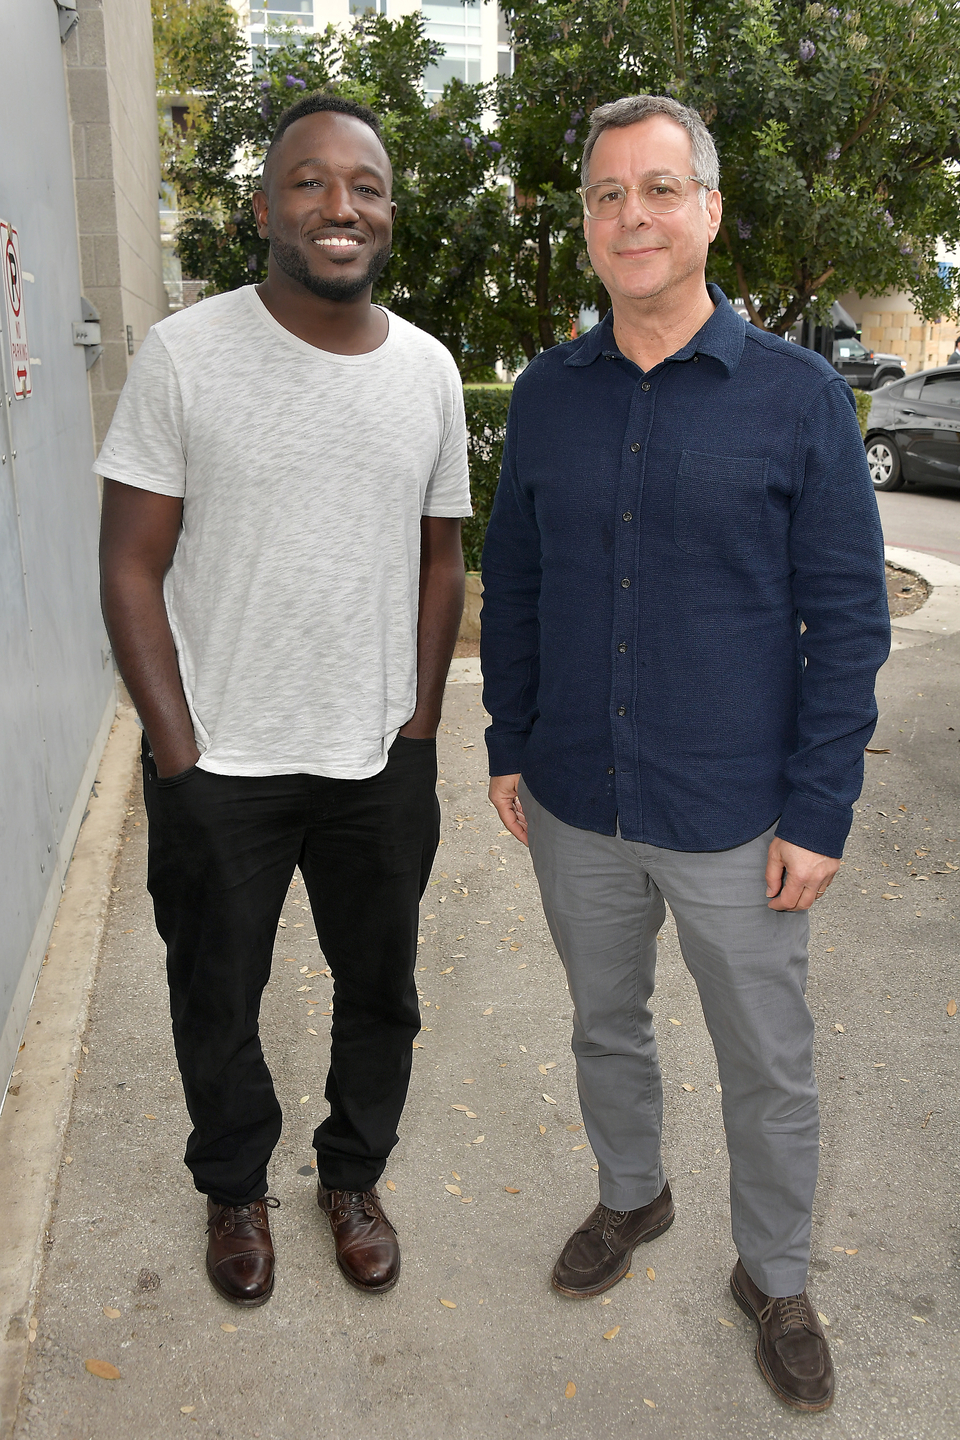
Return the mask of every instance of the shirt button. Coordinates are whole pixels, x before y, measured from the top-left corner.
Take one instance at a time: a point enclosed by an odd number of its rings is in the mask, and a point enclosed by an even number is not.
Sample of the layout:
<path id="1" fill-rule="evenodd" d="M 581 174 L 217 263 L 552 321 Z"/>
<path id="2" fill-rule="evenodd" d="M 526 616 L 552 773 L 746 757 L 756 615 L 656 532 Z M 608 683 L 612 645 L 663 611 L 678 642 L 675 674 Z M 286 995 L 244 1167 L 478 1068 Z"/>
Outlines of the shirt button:
<path id="1" fill-rule="evenodd" d="M 625 589 L 630 587 L 631 581 L 626 577 L 621 580 L 621 587 Z"/>
<path id="2" fill-rule="evenodd" d="M 624 512 L 622 517 L 624 522 L 629 522 L 633 519 L 632 512 L 626 511 L 628 512 Z"/>
<path id="3" fill-rule="evenodd" d="M 624 642 L 620 642 L 618 646 L 618 651 L 622 654 L 627 654 L 628 645 Z"/>
<path id="4" fill-rule="evenodd" d="M 693 363 L 698 363 L 699 361 L 699 357 L 696 353 L 692 358 L 693 359 Z"/>
<path id="5" fill-rule="evenodd" d="M 615 771 L 614 767 L 608 767 L 607 771 L 608 775 L 612 775 L 616 772 Z"/>
<path id="6" fill-rule="evenodd" d="M 626 712 L 626 706 L 619 706 L 617 712 L 619 716 L 625 716 Z"/>
<path id="7" fill-rule="evenodd" d="M 641 389 L 645 392 L 647 392 L 651 389 L 651 385 L 649 381 L 644 381 L 641 385 Z"/>
<path id="8" fill-rule="evenodd" d="M 633 442 L 630 447 L 632 453 L 637 453 L 641 450 L 641 446 L 639 442 Z"/>

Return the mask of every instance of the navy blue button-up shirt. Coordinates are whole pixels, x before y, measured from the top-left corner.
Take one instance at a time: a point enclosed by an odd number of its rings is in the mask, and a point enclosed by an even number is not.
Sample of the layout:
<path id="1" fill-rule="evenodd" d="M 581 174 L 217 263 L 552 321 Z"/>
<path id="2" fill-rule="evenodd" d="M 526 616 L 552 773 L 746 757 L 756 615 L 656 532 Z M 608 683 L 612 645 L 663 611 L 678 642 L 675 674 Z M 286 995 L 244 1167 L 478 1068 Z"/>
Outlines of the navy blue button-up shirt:
<path id="1" fill-rule="evenodd" d="M 746 324 L 713 285 L 714 314 L 686 347 L 645 373 L 618 351 L 610 314 L 585 336 L 540 354 L 518 378 L 511 405 L 503 464 L 483 555 L 482 663 L 491 774 L 521 774 L 533 794 L 556 818 L 576 826 L 683 851 L 720 850 L 748 842 L 777 820 L 780 837 L 819 853 L 840 857 L 862 781 L 863 751 L 875 725 L 874 675 L 888 653 L 889 631 L 880 524 L 850 389 L 823 358 Z"/>

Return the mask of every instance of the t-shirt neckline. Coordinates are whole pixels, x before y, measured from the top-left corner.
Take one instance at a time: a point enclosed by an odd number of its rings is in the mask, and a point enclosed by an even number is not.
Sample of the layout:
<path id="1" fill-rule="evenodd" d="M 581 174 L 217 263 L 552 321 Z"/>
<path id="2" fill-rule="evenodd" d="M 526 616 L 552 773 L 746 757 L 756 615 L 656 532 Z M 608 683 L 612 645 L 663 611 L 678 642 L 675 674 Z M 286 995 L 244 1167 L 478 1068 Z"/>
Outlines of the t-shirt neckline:
<path id="1" fill-rule="evenodd" d="M 322 362 L 351 366 L 368 364 L 391 352 L 395 344 L 396 334 L 395 317 L 383 306 L 375 306 L 387 318 L 388 330 L 385 340 L 374 350 L 357 354 L 342 354 L 325 350 L 301 339 L 286 328 L 272 315 L 257 292 L 256 284 L 243 287 L 254 315 L 274 336 L 301 354 L 307 355 Z"/>

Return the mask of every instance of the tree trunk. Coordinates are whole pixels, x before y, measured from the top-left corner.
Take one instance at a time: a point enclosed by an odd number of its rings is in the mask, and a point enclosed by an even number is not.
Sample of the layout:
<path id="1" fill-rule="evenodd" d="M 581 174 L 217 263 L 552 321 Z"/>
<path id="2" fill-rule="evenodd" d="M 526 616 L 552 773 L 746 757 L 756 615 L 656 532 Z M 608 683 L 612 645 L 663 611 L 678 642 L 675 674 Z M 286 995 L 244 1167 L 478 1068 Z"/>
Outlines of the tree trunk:
<path id="1" fill-rule="evenodd" d="M 536 298 L 540 344 L 543 350 L 554 347 L 557 342 L 550 313 L 550 275 L 552 256 L 549 217 L 545 212 L 539 217 L 537 238 L 538 246 L 538 258 L 536 280 Z"/>

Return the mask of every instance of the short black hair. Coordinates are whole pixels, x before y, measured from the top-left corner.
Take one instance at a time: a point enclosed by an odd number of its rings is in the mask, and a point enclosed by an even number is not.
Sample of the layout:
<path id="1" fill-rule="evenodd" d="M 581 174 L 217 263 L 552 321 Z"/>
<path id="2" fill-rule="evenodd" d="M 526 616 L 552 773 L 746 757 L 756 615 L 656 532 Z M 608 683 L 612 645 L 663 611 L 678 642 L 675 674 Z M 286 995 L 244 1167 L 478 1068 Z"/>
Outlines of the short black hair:
<path id="1" fill-rule="evenodd" d="M 314 92 L 304 95 L 284 110 L 279 118 L 265 156 L 262 171 L 262 178 L 266 179 L 267 168 L 272 153 L 289 127 L 300 119 L 315 113 L 330 112 L 345 114 L 359 120 L 369 126 L 383 146 L 379 117 L 371 108 L 358 102 L 330 93 Z"/>
<path id="2" fill-rule="evenodd" d="M 303 96 L 284 110 L 280 115 L 270 143 L 271 150 L 276 145 L 290 126 L 301 118 L 315 113 L 328 112 L 342 113 L 356 118 L 369 126 L 383 144 L 379 118 L 370 107 L 344 97 L 322 92 L 315 92 Z"/>

